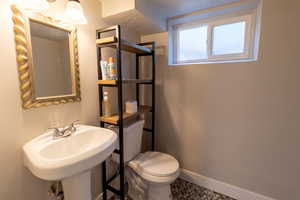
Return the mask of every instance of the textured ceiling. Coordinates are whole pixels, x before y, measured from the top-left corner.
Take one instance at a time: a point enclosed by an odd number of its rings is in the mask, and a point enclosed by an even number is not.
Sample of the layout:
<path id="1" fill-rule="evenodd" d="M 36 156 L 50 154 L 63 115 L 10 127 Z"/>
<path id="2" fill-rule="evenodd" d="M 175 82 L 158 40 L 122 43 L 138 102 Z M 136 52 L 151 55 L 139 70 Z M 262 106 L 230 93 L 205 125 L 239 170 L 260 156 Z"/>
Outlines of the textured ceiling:
<path id="1" fill-rule="evenodd" d="M 241 0 L 147 0 L 153 2 L 162 12 L 165 18 L 172 17 L 179 15 L 184 14 L 195 11 L 214 7 L 234 2 L 237 2 Z"/>
<path id="2" fill-rule="evenodd" d="M 119 24 L 128 31 L 133 30 L 137 33 L 141 35 L 154 33 L 161 32 L 162 32 L 163 29 L 159 25 L 155 23 L 149 18 L 145 16 L 141 13 L 138 11 L 134 9 L 134 10 L 127 11 L 114 16 L 104 18 L 103 20 L 108 23 L 115 24 Z"/>
<path id="3" fill-rule="evenodd" d="M 123 12 L 116 15 L 103 18 L 109 23 L 118 24 L 122 25 L 128 29 L 134 30 L 138 33 L 142 35 L 146 34 L 150 34 L 159 32 L 166 31 L 166 23 L 168 18 L 196 11 L 210 8 L 226 4 L 241 1 L 239 0 L 136 0 L 137 8 L 132 10 Z M 120 3 L 126 3 L 126 0 L 120 0 Z"/>

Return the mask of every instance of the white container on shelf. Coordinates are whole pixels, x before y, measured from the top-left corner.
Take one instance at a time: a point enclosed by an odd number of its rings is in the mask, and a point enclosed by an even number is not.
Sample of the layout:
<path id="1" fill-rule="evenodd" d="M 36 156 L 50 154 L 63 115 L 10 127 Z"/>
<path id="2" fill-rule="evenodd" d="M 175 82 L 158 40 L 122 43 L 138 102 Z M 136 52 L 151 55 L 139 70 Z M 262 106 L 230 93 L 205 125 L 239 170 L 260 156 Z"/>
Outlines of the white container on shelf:
<path id="1" fill-rule="evenodd" d="M 125 104 L 125 112 L 131 114 L 133 114 L 137 112 L 138 110 L 137 105 L 137 101 L 127 101 Z"/>

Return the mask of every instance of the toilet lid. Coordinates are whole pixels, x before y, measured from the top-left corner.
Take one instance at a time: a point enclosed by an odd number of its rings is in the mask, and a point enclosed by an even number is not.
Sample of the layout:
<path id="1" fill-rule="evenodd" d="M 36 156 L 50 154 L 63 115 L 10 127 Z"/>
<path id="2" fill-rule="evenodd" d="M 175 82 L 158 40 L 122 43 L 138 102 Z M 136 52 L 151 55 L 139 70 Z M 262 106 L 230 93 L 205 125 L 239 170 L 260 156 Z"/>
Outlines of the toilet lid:
<path id="1" fill-rule="evenodd" d="M 146 152 L 133 161 L 131 161 L 129 165 L 134 168 L 137 172 L 138 173 L 146 173 L 155 176 L 162 177 L 169 176 L 177 172 L 179 168 L 179 164 L 177 160 L 173 157 L 167 154 L 162 153 L 158 152 Z"/>

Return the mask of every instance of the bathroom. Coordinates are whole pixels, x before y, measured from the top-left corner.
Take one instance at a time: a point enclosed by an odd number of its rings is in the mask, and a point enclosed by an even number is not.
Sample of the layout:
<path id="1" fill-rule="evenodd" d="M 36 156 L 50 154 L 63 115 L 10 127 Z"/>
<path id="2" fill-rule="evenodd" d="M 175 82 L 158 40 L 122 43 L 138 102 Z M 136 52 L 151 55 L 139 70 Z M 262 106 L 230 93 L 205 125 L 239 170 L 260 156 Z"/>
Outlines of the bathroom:
<path id="1" fill-rule="evenodd" d="M 155 84 L 142 86 L 140 90 L 141 101 L 147 105 L 153 104 L 151 85 L 155 90 L 155 112 L 144 115 L 147 129 L 152 126 L 151 116 L 155 113 L 155 133 L 154 150 L 173 157 L 178 163 L 176 178 L 171 184 L 170 189 L 173 199 L 264 200 L 300 200 L 298 185 L 300 164 L 298 157 L 300 110 L 298 89 L 300 80 L 297 76 L 300 72 L 298 54 L 300 28 L 298 24 L 300 2 L 295 0 L 284 1 L 280 0 L 100 0 L 79 0 L 86 20 L 85 24 L 69 23 L 77 29 L 77 45 L 72 46 L 78 51 L 76 67 L 80 70 L 72 71 L 78 84 L 74 86 L 77 95 L 72 102 L 62 102 L 28 108 L 22 98 L 22 82 L 19 75 L 24 72 L 19 67 L 16 33 L 14 26 L 12 5 L 17 5 L 23 13 L 35 5 L 48 5 L 41 13 L 45 20 L 55 19 L 64 21 L 69 0 L 25 0 L 2 0 L 0 4 L 0 39 L 1 59 L 0 90 L 2 94 L 0 99 L 1 123 L 0 168 L 0 200 L 56 200 L 51 191 L 52 187 L 60 186 L 62 180 L 45 180 L 36 176 L 24 163 L 24 145 L 47 132 L 49 128 L 62 128 L 77 120 L 76 126 L 86 125 L 99 128 L 101 125 L 99 120 L 101 103 L 99 96 L 99 54 L 97 54 L 96 31 L 120 24 L 122 39 L 135 43 L 155 42 L 155 54 L 145 58 L 140 58 L 141 78 L 151 78 L 153 74 L 151 70 L 152 64 L 151 56 L 155 58 Z M 248 35 L 248 53 L 244 58 L 236 57 L 198 59 L 194 62 L 178 62 L 174 34 L 178 29 L 172 29 L 198 17 L 213 20 L 226 11 L 231 17 L 250 7 L 255 11 L 255 18 L 244 20 L 252 24 L 253 33 Z M 88 183 L 79 182 L 80 190 L 89 187 L 87 191 L 93 200 L 103 199 L 103 159 L 90 169 L 91 175 Z M 134 54 L 122 51 L 122 74 L 124 79 L 136 79 L 136 58 Z M 126 106 L 125 101 L 135 101 L 137 84 L 126 84 L 123 89 L 123 110 Z M 116 88 L 107 87 L 112 112 L 118 112 L 118 95 Z M 144 130 L 142 141 L 142 152 L 152 150 L 152 136 Z M 103 48 L 101 55 L 106 62 L 113 54 L 115 64 L 117 64 L 116 48 Z M 107 181 L 116 169 L 117 164 L 107 160 Z M 120 198 L 107 190 L 107 199 Z M 193 45 L 189 39 L 188 50 L 202 45 Z M 68 153 L 68 149 L 63 149 L 61 153 Z M 59 139 L 70 140 L 73 136 Z M 225 17 L 221 23 L 226 24 Z M 109 154 L 106 159 L 112 159 Z M 209 34 L 206 39 L 211 40 Z"/>

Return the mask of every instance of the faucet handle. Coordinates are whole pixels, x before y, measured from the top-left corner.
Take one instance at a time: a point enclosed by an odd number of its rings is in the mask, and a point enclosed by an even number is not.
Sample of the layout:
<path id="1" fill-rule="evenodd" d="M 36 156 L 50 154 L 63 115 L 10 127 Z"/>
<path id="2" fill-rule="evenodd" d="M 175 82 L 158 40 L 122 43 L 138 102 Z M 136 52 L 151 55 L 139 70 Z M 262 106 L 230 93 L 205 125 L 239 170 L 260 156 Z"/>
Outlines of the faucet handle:
<path id="1" fill-rule="evenodd" d="M 81 121 L 80 120 L 76 120 L 72 122 L 71 125 L 71 126 L 75 127 L 73 126 Z"/>
<path id="2" fill-rule="evenodd" d="M 55 132 L 60 132 L 59 129 L 60 128 L 48 128 L 47 131 L 53 130 Z"/>
<path id="3" fill-rule="evenodd" d="M 78 120 L 73 121 L 67 128 L 69 127 L 70 129 L 71 127 L 71 132 L 75 132 L 77 130 L 75 126 L 76 123 L 81 122 Z"/>
<path id="4" fill-rule="evenodd" d="M 62 136 L 62 134 L 60 130 L 58 129 L 60 128 L 49 128 L 46 130 L 50 131 L 51 130 L 55 131 L 53 133 L 53 138 L 55 139 L 61 136 Z"/>
<path id="5" fill-rule="evenodd" d="M 80 120 L 76 120 L 72 122 L 69 127 L 70 127 L 74 130 L 72 131 L 76 131 L 75 123 L 76 124 L 80 122 Z"/>

